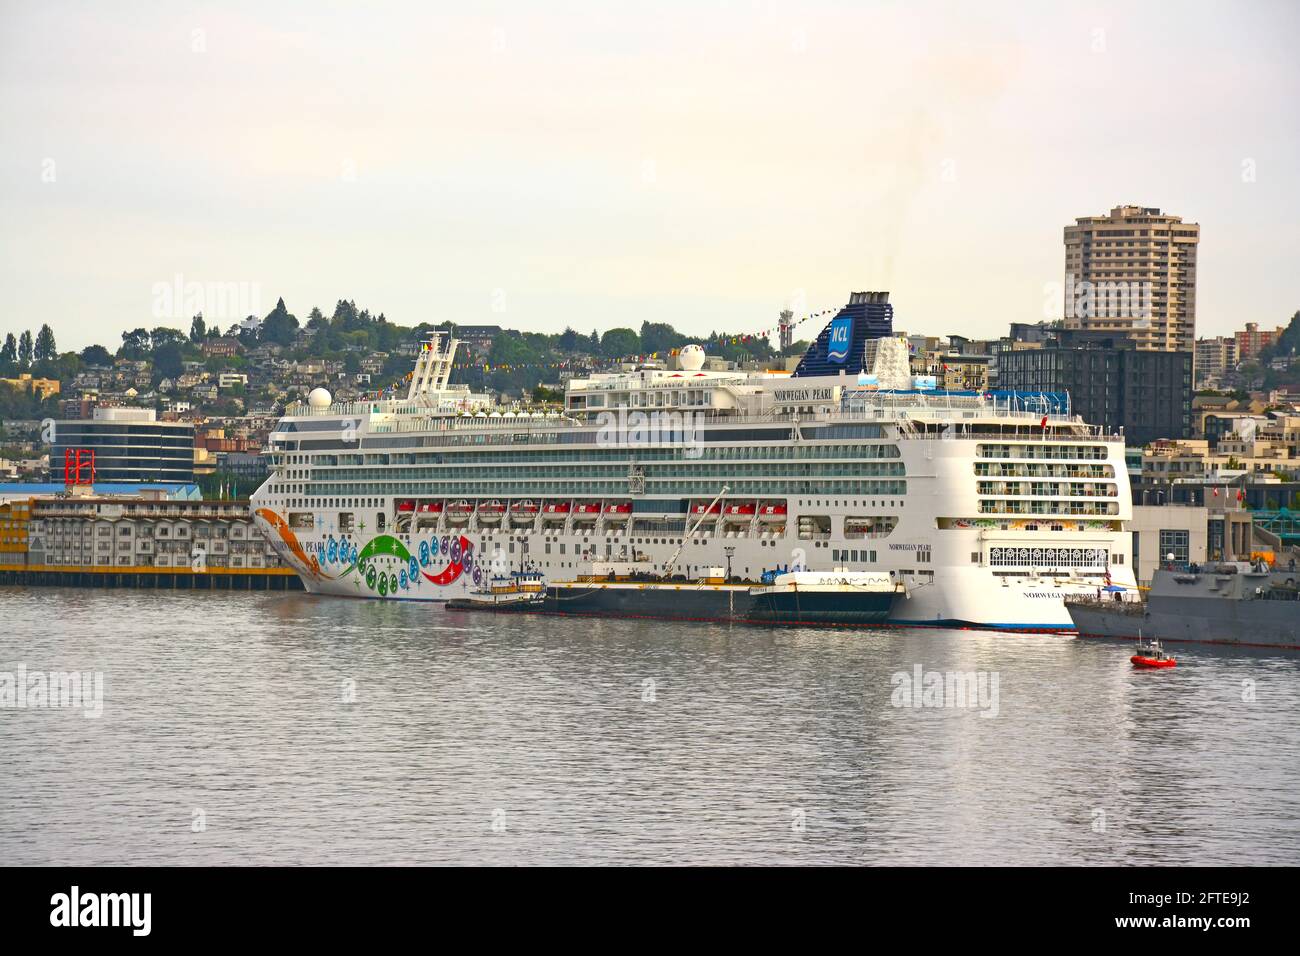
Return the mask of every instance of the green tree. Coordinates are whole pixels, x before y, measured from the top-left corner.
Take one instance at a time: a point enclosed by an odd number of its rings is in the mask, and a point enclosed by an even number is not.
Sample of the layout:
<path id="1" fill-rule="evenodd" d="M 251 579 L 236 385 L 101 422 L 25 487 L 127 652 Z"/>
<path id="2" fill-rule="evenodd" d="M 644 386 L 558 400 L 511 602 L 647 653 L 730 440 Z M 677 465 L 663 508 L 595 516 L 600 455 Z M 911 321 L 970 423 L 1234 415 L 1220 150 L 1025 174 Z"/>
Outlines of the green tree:
<path id="1" fill-rule="evenodd" d="M 688 343 L 688 338 L 675 330 L 671 325 L 664 323 L 643 322 L 640 331 L 640 337 L 641 349 L 648 353 L 667 353 Z"/>
<path id="2" fill-rule="evenodd" d="M 261 340 L 284 346 L 289 346 L 293 344 L 299 325 L 297 318 L 288 312 L 282 297 L 278 301 L 276 307 L 264 318 L 259 330 L 259 336 Z"/>
<path id="3" fill-rule="evenodd" d="M 144 328 L 138 328 L 130 332 L 122 333 L 122 346 L 119 350 L 119 355 L 125 358 L 136 360 L 146 358 L 151 348 L 151 340 L 149 331 Z"/>
<path id="4" fill-rule="evenodd" d="M 0 350 L 0 364 L 9 365 L 17 364 L 17 341 L 13 333 L 11 332 L 6 334 L 3 346 Z"/>
<path id="5" fill-rule="evenodd" d="M 205 337 L 207 332 L 205 320 L 200 312 L 192 318 L 189 336 L 191 342 L 195 344 L 201 344 Z"/>
<path id="6" fill-rule="evenodd" d="M 58 353 L 55 342 L 55 338 L 51 328 L 48 324 L 42 324 L 35 339 L 34 346 L 34 357 L 37 362 L 51 361 L 56 358 Z"/>
<path id="7" fill-rule="evenodd" d="M 1273 357 L 1296 354 L 1300 351 L 1300 309 L 1293 314 L 1287 327 L 1275 342 L 1261 350 L 1259 354 L 1259 360 L 1266 365 Z"/>
<path id="8" fill-rule="evenodd" d="M 158 327 L 152 330 L 150 337 L 150 347 L 153 352 L 157 352 L 161 348 L 168 345 L 184 346 L 188 340 L 185 334 L 176 329 L 165 327 Z"/>
<path id="9" fill-rule="evenodd" d="M 81 360 L 84 365 L 90 366 L 111 367 L 113 362 L 113 358 L 106 348 L 101 345 L 96 344 L 85 347 L 80 354 Z"/>
<path id="10" fill-rule="evenodd" d="M 340 299 L 337 303 L 331 321 L 331 325 L 338 330 L 348 332 L 357 330 L 364 322 L 356 307 L 355 302 Z"/>
<path id="11" fill-rule="evenodd" d="M 634 355 L 642 352 L 641 343 L 637 333 L 630 329 L 624 328 L 615 328 L 605 332 L 600 341 L 600 353 L 607 358 L 614 359 Z"/>
<path id="12" fill-rule="evenodd" d="M 168 342 L 153 352 L 153 368 L 155 383 L 163 378 L 176 379 L 183 371 L 183 353 L 180 345 L 174 342 Z"/>
<path id="13" fill-rule="evenodd" d="M 563 333 L 560 334 L 555 345 L 560 351 L 570 353 L 585 350 L 585 342 L 582 336 L 570 327 L 566 327 Z"/>
<path id="14" fill-rule="evenodd" d="M 34 347 L 32 335 L 29 330 L 25 330 L 21 334 L 18 341 L 17 354 L 19 366 L 23 369 L 27 369 L 30 365 L 32 360 Z"/>

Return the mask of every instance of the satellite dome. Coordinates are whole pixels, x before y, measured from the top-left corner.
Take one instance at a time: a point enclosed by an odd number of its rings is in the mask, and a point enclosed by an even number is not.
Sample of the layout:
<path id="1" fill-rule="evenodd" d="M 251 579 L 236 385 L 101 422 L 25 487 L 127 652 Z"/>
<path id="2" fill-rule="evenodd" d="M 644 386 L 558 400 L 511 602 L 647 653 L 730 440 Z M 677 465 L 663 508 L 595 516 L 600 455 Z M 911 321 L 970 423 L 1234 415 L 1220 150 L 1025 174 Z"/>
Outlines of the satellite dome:
<path id="1" fill-rule="evenodd" d="M 311 391 L 307 397 L 308 405 L 313 408 L 322 409 L 327 408 L 331 405 L 332 401 L 331 393 L 326 389 L 322 387 L 317 387 Z"/>
<path id="2" fill-rule="evenodd" d="M 688 344 L 682 348 L 678 355 L 679 365 L 684 371 L 698 371 L 703 367 L 706 356 L 704 349 L 699 344 Z"/>

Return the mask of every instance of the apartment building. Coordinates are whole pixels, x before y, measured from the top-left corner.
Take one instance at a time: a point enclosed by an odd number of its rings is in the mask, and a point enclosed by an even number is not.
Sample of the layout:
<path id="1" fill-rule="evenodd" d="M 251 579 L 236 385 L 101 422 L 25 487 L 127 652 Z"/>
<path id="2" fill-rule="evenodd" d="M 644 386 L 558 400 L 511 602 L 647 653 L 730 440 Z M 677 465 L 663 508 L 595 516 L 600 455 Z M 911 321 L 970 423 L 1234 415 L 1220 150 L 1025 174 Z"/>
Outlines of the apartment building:
<path id="1" fill-rule="evenodd" d="M 1260 329 L 1258 323 L 1246 323 L 1245 329 L 1237 331 L 1234 336 L 1237 358 L 1239 362 L 1244 363 L 1254 361 L 1262 350 L 1274 344 L 1281 335 L 1285 332 L 1285 328 L 1279 326 L 1272 330 Z"/>
<path id="2" fill-rule="evenodd" d="M 1064 228 L 1065 259 L 1064 318 L 1066 328 L 1109 332 L 1130 337 L 1139 349 L 1193 352 L 1195 340 L 1196 274 L 1199 225 L 1183 222 L 1182 217 L 1164 214 L 1157 207 L 1115 206 L 1108 215 L 1077 218 L 1075 224 Z"/>
<path id="3" fill-rule="evenodd" d="M 1195 374 L 1197 382 L 1212 382 L 1220 380 L 1225 374 L 1234 370 L 1237 364 L 1237 341 L 1235 337 L 1218 336 L 1198 339 L 1195 345 Z"/>

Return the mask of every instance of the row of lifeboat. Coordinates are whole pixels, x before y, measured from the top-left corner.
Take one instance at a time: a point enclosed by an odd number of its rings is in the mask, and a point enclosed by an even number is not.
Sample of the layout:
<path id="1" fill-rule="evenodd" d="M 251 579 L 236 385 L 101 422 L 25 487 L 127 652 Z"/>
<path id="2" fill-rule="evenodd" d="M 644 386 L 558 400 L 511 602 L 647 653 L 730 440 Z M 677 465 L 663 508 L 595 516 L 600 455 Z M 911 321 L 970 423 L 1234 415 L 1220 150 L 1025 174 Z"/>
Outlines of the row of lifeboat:
<path id="1" fill-rule="evenodd" d="M 409 499 L 397 502 L 398 515 L 417 515 L 435 518 L 445 514 L 449 524 L 463 523 L 476 516 L 480 524 L 500 524 L 508 515 L 511 522 L 518 524 L 532 524 L 540 515 L 547 519 L 565 519 L 570 515 L 594 519 L 603 515 L 610 519 L 630 515 L 632 510 L 631 502 L 552 502 L 541 505 L 530 499 L 516 501 L 508 505 L 496 499 L 476 503 L 463 499 L 446 502 L 417 502 Z"/>
<path id="2" fill-rule="evenodd" d="M 495 499 L 475 503 L 461 498 L 450 502 L 402 500 L 397 503 L 398 515 L 437 518 L 445 514 L 449 524 L 463 523 L 476 516 L 480 524 L 499 524 L 508 517 L 513 524 L 531 524 L 540 516 L 545 520 L 565 520 L 571 515 L 578 519 L 591 520 L 601 517 L 615 519 L 632 515 L 632 504 L 626 501 L 556 501 L 540 504 L 530 499 L 517 500 L 509 505 Z M 756 520 L 767 523 L 783 523 L 787 516 L 787 505 L 781 502 L 740 501 L 736 502 L 695 503 L 690 510 L 690 517 L 701 522 L 747 523 Z"/>
<path id="3" fill-rule="evenodd" d="M 748 523 L 756 519 L 761 522 L 770 523 L 783 523 L 787 517 L 787 506 L 783 503 L 763 503 L 751 502 L 734 502 L 696 503 L 691 510 L 691 517 L 705 523 L 716 521 L 727 523 Z"/>

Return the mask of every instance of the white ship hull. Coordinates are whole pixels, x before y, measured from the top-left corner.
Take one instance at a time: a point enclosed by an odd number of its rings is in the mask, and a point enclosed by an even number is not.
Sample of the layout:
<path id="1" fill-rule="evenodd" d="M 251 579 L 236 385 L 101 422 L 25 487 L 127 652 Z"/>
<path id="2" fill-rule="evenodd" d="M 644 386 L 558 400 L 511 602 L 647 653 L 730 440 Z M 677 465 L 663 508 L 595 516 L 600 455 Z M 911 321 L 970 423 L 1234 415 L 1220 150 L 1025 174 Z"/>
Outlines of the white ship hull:
<path id="1" fill-rule="evenodd" d="M 1076 629 L 1063 603 L 1068 596 L 1094 596 L 1099 583 L 1050 577 L 1012 581 L 996 578 L 988 569 L 936 568 L 934 578 L 919 586 L 913 585 L 898 600 L 888 624 L 900 626 L 965 627 L 1020 631 L 1072 632 Z M 426 579 L 412 583 L 408 572 L 405 588 L 399 578 L 398 590 L 386 593 L 381 599 L 438 602 L 468 595 L 475 585 L 472 569 L 445 585 L 430 584 Z M 309 572 L 302 575 L 307 592 L 321 595 L 360 598 L 380 598 L 355 572 L 342 577 L 315 576 Z M 532 562 L 552 580 L 569 579 L 575 573 L 572 568 L 556 567 L 547 572 L 547 562 Z M 387 574 L 400 576 L 401 562 L 382 561 Z M 1112 575 L 1116 584 L 1133 587 L 1131 577 Z M 666 549 L 658 558 L 666 561 L 672 549 Z M 448 567 L 444 562 L 437 570 Z"/>

